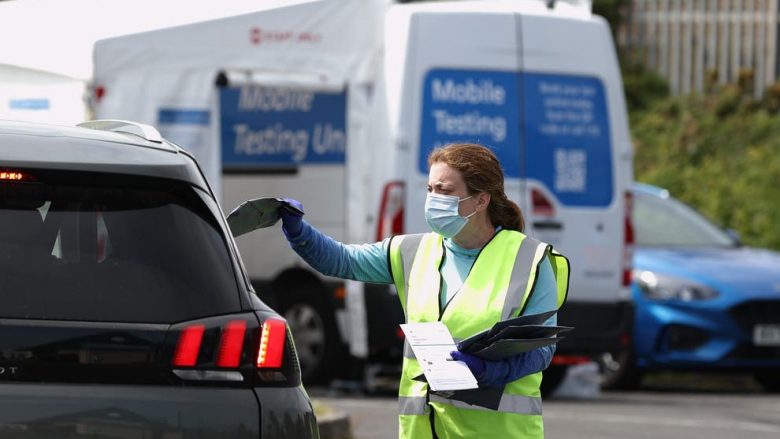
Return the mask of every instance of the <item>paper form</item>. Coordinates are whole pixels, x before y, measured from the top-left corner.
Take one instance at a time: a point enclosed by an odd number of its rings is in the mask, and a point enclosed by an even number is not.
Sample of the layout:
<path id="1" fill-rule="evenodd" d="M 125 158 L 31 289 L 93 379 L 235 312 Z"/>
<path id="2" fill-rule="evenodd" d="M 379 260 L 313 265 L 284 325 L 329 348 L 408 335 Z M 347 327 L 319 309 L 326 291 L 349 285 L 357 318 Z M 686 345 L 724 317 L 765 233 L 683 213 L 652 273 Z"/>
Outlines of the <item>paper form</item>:
<path id="1" fill-rule="evenodd" d="M 478 388 L 476 379 L 464 362 L 450 360 L 450 352 L 458 349 L 447 327 L 441 322 L 430 322 L 428 323 L 413 323 L 400 325 L 422 369 L 431 390 L 437 391 L 473 389 Z"/>

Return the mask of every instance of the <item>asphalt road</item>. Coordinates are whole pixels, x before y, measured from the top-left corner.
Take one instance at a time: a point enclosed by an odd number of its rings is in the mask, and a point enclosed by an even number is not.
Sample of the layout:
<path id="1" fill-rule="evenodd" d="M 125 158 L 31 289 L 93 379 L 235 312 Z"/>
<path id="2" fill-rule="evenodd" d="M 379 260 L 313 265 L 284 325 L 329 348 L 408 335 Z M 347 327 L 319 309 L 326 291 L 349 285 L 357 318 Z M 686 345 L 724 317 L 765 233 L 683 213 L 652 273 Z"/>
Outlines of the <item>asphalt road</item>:
<path id="1" fill-rule="evenodd" d="M 755 392 L 739 393 L 644 391 L 640 392 L 603 392 L 595 398 L 581 399 L 549 399 L 544 402 L 546 437 L 556 439 L 598 438 L 603 439 L 723 439 L 744 438 L 759 439 L 780 438 L 780 396 Z M 397 437 L 396 400 L 393 396 L 373 397 L 347 396 L 333 396 L 323 392 L 313 391 L 311 396 L 348 415 L 352 424 L 354 439 L 388 439 Z"/>

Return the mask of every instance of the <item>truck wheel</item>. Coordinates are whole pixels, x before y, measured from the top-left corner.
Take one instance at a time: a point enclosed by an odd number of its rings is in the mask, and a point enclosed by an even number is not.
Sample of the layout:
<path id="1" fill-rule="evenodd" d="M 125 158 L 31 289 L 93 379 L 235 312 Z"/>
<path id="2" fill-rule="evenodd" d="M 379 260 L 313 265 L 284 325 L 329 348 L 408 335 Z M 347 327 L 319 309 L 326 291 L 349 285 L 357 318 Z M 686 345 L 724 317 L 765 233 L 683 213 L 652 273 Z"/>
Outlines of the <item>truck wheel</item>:
<path id="1" fill-rule="evenodd" d="M 602 375 L 602 381 L 601 386 L 603 389 L 624 390 L 635 390 L 639 388 L 642 376 L 642 372 L 636 366 L 636 358 L 630 350 L 617 353 L 606 353 L 598 357 L 598 362 Z"/>
<path id="2" fill-rule="evenodd" d="M 322 283 L 307 281 L 292 284 L 288 283 L 276 288 L 279 299 L 279 307 L 278 311 L 287 321 L 293 336 L 297 354 L 300 363 L 302 380 L 305 385 L 327 383 L 338 369 L 340 362 L 345 358 L 345 351 L 341 342 L 333 311 L 324 299 L 325 289 Z"/>
<path id="3" fill-rule="evenodd" d="M 547 398 L 559 387 L 566 375 L 568 366 L 564 365 L 552 365 L 543 371 L 542 380 L 540 390 L 543 398 Z"/>

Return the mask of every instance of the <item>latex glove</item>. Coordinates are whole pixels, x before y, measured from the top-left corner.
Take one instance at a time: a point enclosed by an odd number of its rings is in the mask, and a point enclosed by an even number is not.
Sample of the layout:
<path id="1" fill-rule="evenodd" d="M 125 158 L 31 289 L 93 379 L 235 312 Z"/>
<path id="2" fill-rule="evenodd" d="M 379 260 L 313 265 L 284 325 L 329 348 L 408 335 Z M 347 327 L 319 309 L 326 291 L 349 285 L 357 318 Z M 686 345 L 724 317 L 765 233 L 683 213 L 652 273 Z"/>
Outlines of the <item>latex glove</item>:
<path id="1" fill-rule="evenodd" d="M 303 204 L 293 198 L 280 198 L 285 203 L 279 208 L 279 213 L 282 220 L 282 228 L 283 232 L 288 239 L 294 238 L 300 234 L 302 227 L 302 218 L 304 214 Z"/>
<path id="2" fill-rule="evenodd" d="M 458 351 L 451 351 L 450 356 L 455 360 L 464 362 L 468 367 L 474 376 L 478 379 L 484 374 L 486 367 L 485 361 L 480 358 L 470 354 Z"/>

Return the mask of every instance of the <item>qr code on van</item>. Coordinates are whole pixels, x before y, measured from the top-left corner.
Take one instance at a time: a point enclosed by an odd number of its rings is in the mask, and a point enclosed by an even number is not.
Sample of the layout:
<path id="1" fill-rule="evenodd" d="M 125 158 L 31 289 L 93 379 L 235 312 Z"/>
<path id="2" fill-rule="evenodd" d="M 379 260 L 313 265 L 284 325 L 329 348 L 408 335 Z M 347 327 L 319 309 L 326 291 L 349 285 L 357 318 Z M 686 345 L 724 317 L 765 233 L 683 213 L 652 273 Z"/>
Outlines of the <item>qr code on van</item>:
<path id="1" fill-rule="evenodd" d="M 554 151 L 555 169 L 555 180 L 554 184 L 556 192 L 585 192 L 586 188 L 587 166 L 587 156 L 585 151 L 581 149 L 557 149 Z"/>

